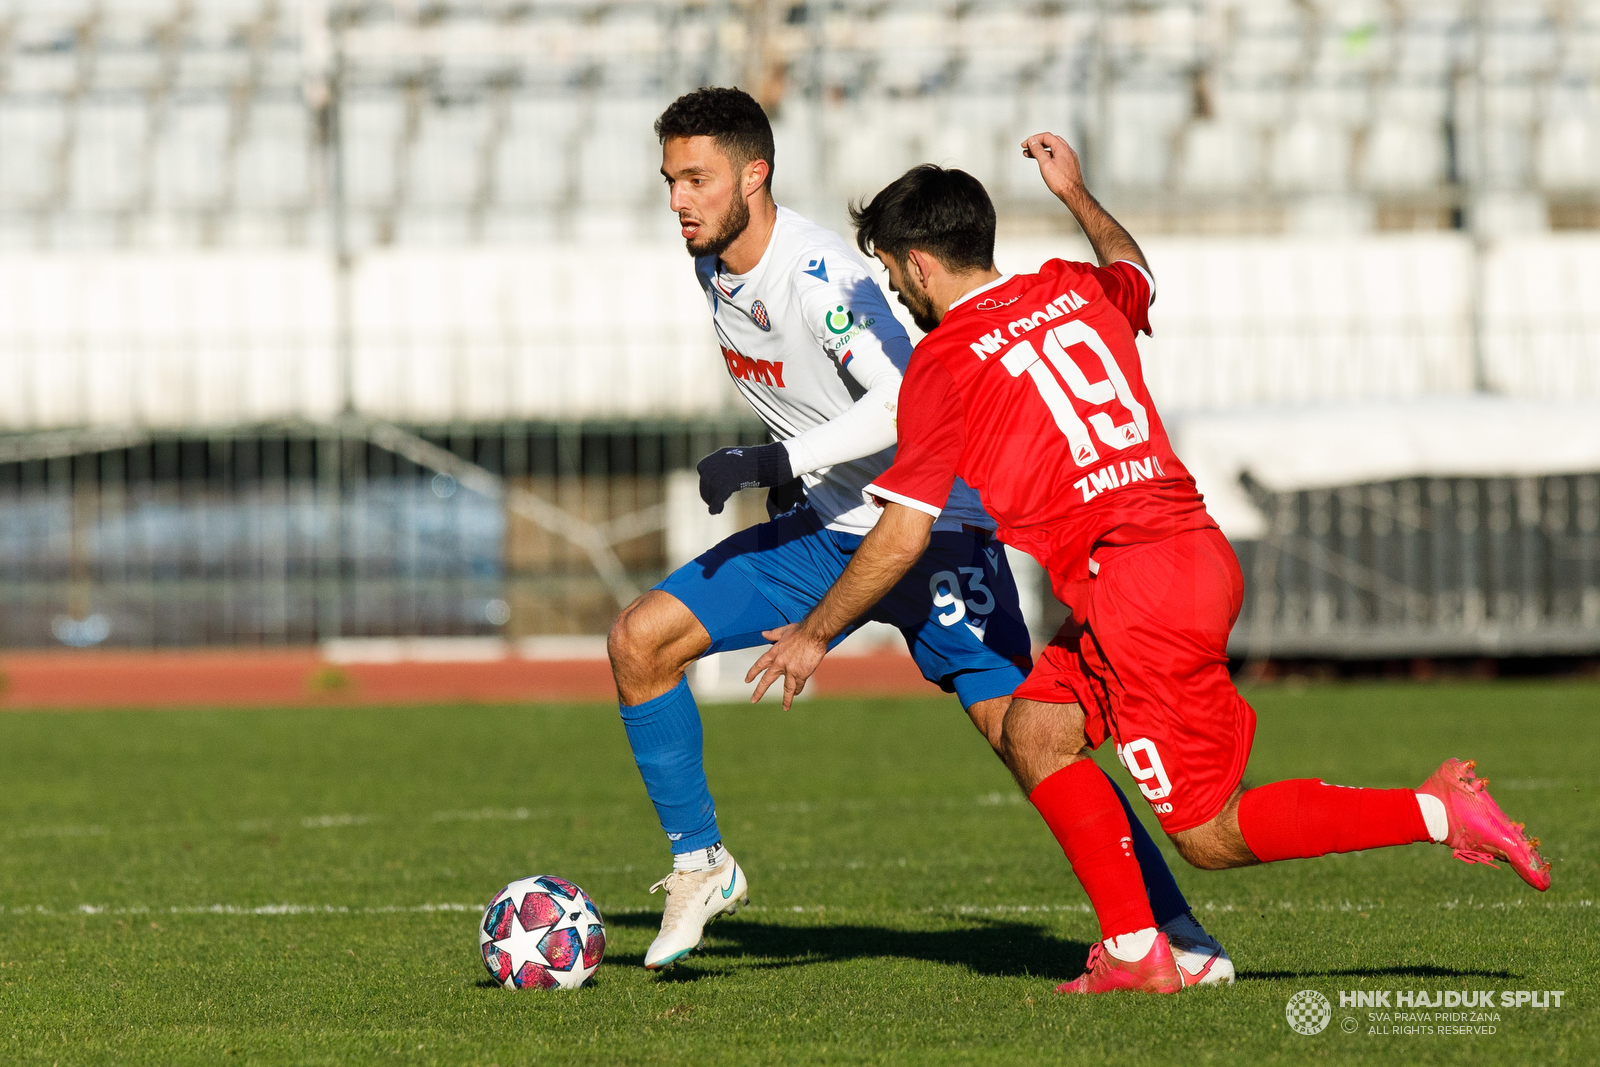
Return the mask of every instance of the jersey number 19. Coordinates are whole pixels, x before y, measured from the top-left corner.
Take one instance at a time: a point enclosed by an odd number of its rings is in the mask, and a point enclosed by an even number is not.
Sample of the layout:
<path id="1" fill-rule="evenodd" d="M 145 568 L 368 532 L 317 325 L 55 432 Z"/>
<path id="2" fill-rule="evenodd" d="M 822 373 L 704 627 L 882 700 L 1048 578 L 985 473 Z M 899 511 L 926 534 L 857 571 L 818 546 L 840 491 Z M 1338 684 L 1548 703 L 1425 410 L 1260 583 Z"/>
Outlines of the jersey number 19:
<path id="1" fill-rule="evenodd" d="M 1082 468 L 1099 462 L 1099 453 L 1089 433 L 1090 426 L 1101 443 L 1119 451 L 1149 439 L 1147 410 L 1133 395 L 1122 370 L 1101 336 L 1084 321 L 1074 320 L 1050 330 L 1042 340 L 1043 355 L 1027 339 L 1015 344 L 1002 356 L 1001 363 L 1013 378 L 1027 373 L 1062 433 L 1067 437 L 1074 460 Z M 1086 346 L 1100 359 L 1106 377 L 1092 383 L 1068 350 L 1079 343 Z M 1050 370 L 1051 365 L 1084 408 L 1082 413 Z"/>

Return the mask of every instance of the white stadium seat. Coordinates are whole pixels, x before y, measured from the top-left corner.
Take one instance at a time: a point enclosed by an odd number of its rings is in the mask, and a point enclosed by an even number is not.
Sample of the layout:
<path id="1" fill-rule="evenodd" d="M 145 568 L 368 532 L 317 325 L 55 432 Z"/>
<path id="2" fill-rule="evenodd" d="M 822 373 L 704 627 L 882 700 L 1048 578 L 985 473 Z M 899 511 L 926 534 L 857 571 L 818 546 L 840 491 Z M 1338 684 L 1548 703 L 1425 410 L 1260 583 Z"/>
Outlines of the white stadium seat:
<path id="1" fill-rule="evenodd" d="M 256 104 L 249 113 L 245 138 L 239 147 L 234 178 L 235 197 L 242 208 L 275 211 L 305 207 L 309 204 L 317 159 L 312 153 L 313 128 L 307 110 L 296 102 L 265 102 Z"/>
<path id="2" fill-rule="evenodd" d="M 408 148 L 407 203 L 425 211 L 459 210 L 472 205 L 483 187 L 485 148 L 493 118 L 490 102 L 481 99 L 470 103 L 428 108 L 423 111 L 419 134 Z"/>
<path id="3" fill-rule="evenodd" d="M 47 101 L 0 103 L 0 197 L 0 202 L 16 207 L 38 204 L 57 192 L 52 162 L 67 134 L 66 113 L 60 102 Z"/>
<path id="4" fill-rule="evenodd" d="M 1344 189 L 1349 181 L 1351 136 L 1345 127 L 1324 120 L 1302 118 L 1276 131 L 1269 161 L 1269 183 L 1276 188 L 1289 191 L 1323 192 Z"/>
<path id="5" fill-rule="evenodd" d="M 647 99 L 601 100 L 595 107 L 592 121 L 585 131 L 579 150 L 579 202 L 590 206 L 641 207 L 659 182 L 660 154 L 652 127 L 660 109 L 657 101 Z"/>
<path id="6" fill-rule="evenodd" d="M 123 97 L 109 100 L 97 100 L 79 108 L 70 184 L 74 204 L 91 214 L 132 209 L 141 190 L 150 115 L 149 107 L 140 99 Z"/>
<path id="7" fill-rule="evenodd" d="M 1257 184 L 1260 172 L 1260 136 L 1258 130 L 1238 124 L 1214 120 L 1193 123 L 1185 129 L 1180 165 L 1180 183 L 1185 189 L 1202 192 L 1245 191 Z"/>
<path id="8" fill-rule="evenodd" d="M 352 204 L 365 208 L 391 205 L 397 193 L 397 155 L 406 122 L 406 101 L 398 95 L 364 94 L 347 101 L 340 115 L 345 139 L 345 187 Z"/>
<path id="9" fill-rule="evenodd" d="M 575 136 L 575 128 L 582 119 L 582 109 L 555 101 L 523 100 L 511 103 L 508 125 L 495 159 L 495 186 L 497 203 L 519 210 L 553 210 L 578 192 L 567 171 L 572 164 L 564 148 Z"/>
<path id="10" fill-rule="evenodd" d="M 1554 117 L 1542 125 L 1536 161 L 1540 186 L 1553 190 L 1592 189 L 1596 173 L 1600 175 L 1600 120 L 1592 113 L 1570 112 Z"/>
<path id="11" fill-rule="evenodd" d="M 1360 184 L 1369 189 L 1396 192 L 1419 191 L 1437 188 L 1445 177 L 1447 163 L 1442 123 L 1382 117 L 1370 129 L 1367 144 L 1362 156 L 1363 170 Z"/>
<path id="12" fill-rule="evenodd" d="M 170 111 L 155 147 L 153 204 L 157 209 L 186 210 L 213 208 L 220 202 L 223 192 L 225 151 L 232 116 L 225 100 L 208 100 L 185 104 Z"/>
<path id="13" fill-rule="evenodd" d="M 1107 154 L 1102 171 L 1096 175 L 1097 181 L 1103 176 L 1117 185 L 1138 188 L 1160 187 L 1167 180 L 1171 167 L 1171 150 L 1182 124 L 1189 115 L 1191 103 L 1187 87 L 1180 83 L 1148 90 L 1126 89 L 1114 95 L 1108 105 L 1104 150 Z"/>

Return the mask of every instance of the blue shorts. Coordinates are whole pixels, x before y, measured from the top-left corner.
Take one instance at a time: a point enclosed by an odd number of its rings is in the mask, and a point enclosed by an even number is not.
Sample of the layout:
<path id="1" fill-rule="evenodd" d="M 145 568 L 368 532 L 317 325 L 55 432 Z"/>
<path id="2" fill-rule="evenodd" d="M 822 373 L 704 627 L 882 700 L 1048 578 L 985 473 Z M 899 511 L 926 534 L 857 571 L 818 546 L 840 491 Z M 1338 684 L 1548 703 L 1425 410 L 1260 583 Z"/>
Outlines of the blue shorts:
<path id="1" fill-rule="evenodd" d="M 994 697 L 1010 695 L 1031 670 L 1030 641 L 1003 546 L 989 535 L 936 530 L 924 555 L 908 574 L 867 614 L 867 618 L 899 627 L 922 674 L 947 692 L 956 692 L 965 708 Z M 800 619 L 818 603 L 845 568 L 863 537 L 826 529 L 810 506 L 801 506 L 724 540 L 655 586 L 682 601 L 711 634 L 708 654 L 765 644 L 762 632 Z"/>

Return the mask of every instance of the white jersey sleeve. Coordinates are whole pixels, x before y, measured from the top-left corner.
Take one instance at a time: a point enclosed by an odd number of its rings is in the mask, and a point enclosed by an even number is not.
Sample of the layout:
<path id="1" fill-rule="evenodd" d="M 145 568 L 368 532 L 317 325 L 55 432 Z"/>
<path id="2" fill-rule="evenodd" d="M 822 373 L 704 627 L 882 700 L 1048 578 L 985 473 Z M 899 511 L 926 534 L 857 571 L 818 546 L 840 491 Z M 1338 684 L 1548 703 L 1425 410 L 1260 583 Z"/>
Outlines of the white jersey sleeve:
<path id="1" fill-rule="evenodd" d="M 705 296 L 724 361 L 736 389 L 789 454 L 792 469 L 805 483 L 808 505 L 828 529 L 863 535 L 877 522 L 878 510 L 862 500 L 861 490 L 891 466 L 895 452 L 898 393 L 913 348 L 867 264 L 840 236 L 780 206 L 771 239 L 759 262 L 742 275 L 729 274 L 714 256 L 696 260 L 696 273 Z M 973 491 L 958 482 L 935 525 L 935 530 L 994 526 Z"/>
<path id="2" fill-rule="evenodd" d="M 906 332 L 890 311 L 877 284 L 851 262 L 835 259 L 827 282 L 807 274 L 795 275 L 795 301 L 807 326 L 821 349 L 847 379 L 854 403 L 840 415 L 785 441 L 792 467 L 797 475 L 872 455 L 895 444 L 898 395 L 903 372 L 913 349 Z"/>

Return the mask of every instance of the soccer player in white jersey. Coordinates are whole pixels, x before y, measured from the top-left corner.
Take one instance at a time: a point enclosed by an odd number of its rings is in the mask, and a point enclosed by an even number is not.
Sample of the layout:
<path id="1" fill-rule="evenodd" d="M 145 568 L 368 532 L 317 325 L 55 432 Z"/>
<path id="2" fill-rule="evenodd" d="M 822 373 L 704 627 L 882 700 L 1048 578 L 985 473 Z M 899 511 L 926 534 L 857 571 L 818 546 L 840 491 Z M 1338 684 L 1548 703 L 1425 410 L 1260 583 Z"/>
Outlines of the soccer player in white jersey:
<path id="1" fill-rule="evenodd" d="M 672 872 L 654 886 L 667 892 L 661 932 L 644 956 L 647 969 L 667 967 L 700 945 L 704 924 L 749 902 L 746 874 L 724 847 L 702 764 L 702 725 L 684 674 L 688 665 L 705 654 L 765 643 L 763 633 L 804 617 L 839 575 L 878 515 L 861 491 L 893 463 L 899 386 L 913 347 L 862 261 L 841 237 L 776 204 L 771 193 L 773 138 L 767 118 L 753 98 L 736 89 L 707 88 L 675 101 L 656 122 L 670 198 L 708 304 L 727 371 L 775 439 L 765 446 L 720 449 L 699 463 L 701 495 L 714 514 L 740 488 L 767 487 L 770 520 L 726 539 L 625 608 L 611 628 L 609 647 L 624 723 L 642 778 L 675 854 Z M 1031 664 L 1029 642 L 1004 552 L 992 538 L 994 525 L 971 490 L 957 482 L 932 530 L 930 545 L 904 579 L 864 616 L 900 627 L 925 678 L 958 696 L 979 730 L 995 746 L 1010 697 Z M 1130 825 L 1152 907 L 1196 982 L 1231 981 L 1232 967 L 1221 947 L 1195 923 L 1162 858 L 1129 808 Z"/>

